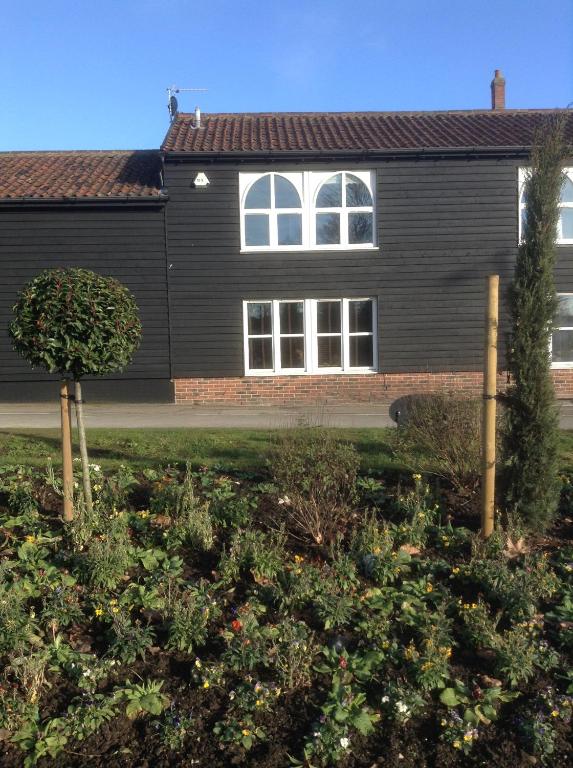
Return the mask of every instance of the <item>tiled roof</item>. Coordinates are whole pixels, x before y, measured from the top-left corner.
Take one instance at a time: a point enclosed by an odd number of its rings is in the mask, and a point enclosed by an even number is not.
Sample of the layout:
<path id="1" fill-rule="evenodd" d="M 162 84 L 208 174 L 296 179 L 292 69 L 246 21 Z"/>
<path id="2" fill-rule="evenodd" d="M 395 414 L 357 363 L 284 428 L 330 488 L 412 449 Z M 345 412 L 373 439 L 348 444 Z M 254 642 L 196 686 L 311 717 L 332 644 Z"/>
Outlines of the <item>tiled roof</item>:
<path id="1" fill-rule="evenodd" d="M 159 151 L 81 151 L 55 152 L 18 152 L 0 153 L 0 200 L 51 200 L 96 198 L 114 199 L 159 197 L 160 191 L 160 173 L 161 163 Z"/>
<path id="2" fill-rule="evenodd" d="M 535 129 L 550 115 L 562 112 L 566 115 L 568 139 L 573 142 L 573 110 L 521 110 L 485 111 L 473 110 L 442 112 L 366 112 L 344 113 L 247 113 L 202 115 L 200 129 L 195 128 L 194 114 L 179 113 L 170 127 L 162 146 L 165 152 L 219 153 L 238 152 L 346 152 L 428 149 L 519 147 L 531 146 Z"/>

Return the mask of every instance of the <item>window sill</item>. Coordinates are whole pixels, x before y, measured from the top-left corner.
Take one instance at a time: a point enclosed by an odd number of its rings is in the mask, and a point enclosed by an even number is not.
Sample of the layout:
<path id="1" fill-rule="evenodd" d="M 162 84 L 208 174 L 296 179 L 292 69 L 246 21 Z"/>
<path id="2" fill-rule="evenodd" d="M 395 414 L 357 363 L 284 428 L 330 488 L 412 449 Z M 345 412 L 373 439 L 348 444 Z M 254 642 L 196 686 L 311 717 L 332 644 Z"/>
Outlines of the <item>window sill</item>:
<path id="1" fill-rule="evenodd" d="M 379 373 L 378 369 L 368 368 L 356 368 L 347 370 L 337 369 L 322 369 L 313 371 L 301 370 L 271 371 L 246 371 L 244 375 L 247 377 L 270 377 L 293 376 L 313 376 L 336 375 L 370 375 Z"/>
<path id="2" fill-rule="evenodd" d="M 309 253 L 350 252 L 372 252 L 381 250 L 378 246 L 367 245 L 369 246 L 345 246 L 311 247 L 313 248 L 296 246 L 269 248 L 242 248 L 239 254 L 251 254 L 298 253 Z"/>
<path id="3" fill-rule="evenodd" d="M 566 369 L 572 370 L 573 368 L 573 362 L 564 362 L 560 363 L 552 363 L 551 365 L 551 369 L 554 370 L 568 370 Z"/>

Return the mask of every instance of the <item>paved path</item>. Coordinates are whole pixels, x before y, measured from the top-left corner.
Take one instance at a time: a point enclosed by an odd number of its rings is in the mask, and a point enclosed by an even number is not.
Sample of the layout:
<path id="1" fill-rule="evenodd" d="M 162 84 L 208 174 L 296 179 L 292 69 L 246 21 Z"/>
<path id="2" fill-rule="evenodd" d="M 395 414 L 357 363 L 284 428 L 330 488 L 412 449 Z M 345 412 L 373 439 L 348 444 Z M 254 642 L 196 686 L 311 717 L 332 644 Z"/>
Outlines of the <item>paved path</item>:
<path id="1" fill-rule="evenodd" d="M 354 428 L 394 426 L 389 414 L 390 404 L 363 404 L 279 407 L 275 406 L 224 406 L 214 407 L 167 404 L 89 404 L 85 406 L 86 423 L 88 427 L 147 428 L 230 428 L 234 427 L 260 429 L 286 428 L 300 426 L 322 426 Z M 0 429 L 27 429 L 60 427 L 58 403 L 0 404 Z M 565 400 L 560 402 L 560 424 L 563 429 L 573 429 L 573 401 Z"/>
<path id="2" fill-rule="evenodd" d="M 233 427 L 259 429 L 286 428 L 298 426 L 363 427 L 377 427 L 390 426 L 394 424 L 389 415 L 390 404 L 364 404 L 286 407 L 266 406 L 222 406 L 214 407 L 167 404 L 86 404 L 84 408 L 87 427 L 150 428 L 222 428 Z M 31 428 L 53 428 L 60 426 L 60 417 L 57 403 L 0 404 L 0 429 Z"/>

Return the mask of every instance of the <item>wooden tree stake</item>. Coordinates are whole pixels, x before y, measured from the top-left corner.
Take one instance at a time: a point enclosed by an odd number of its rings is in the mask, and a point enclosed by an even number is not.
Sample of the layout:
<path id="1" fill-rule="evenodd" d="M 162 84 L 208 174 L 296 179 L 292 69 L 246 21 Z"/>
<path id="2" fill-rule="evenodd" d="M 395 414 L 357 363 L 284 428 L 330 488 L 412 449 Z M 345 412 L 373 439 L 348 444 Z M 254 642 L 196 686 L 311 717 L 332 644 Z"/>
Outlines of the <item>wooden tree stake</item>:
<path id="1" fill-rule="evenodd" d="M 494 526 L 496 457 L 496 395 L 498 312 L 499 275 L 489 275 L 487 279 L 487 302 L 485 330 L 483 416 L 482 443 L 482 490 L 481 533 L 484 538 L 488 538 L 492 534 Z"/>
<path id="2" fill-rule="evenodd" d="M 73 472 L 71 430 L 70 393 L 68 380 L 62 379 L 60 387 L 61 423 L 63 479 L 63 501 L 64 507 L 63 512 L 64 520 L 69 521 L 73 519 Z"/>
<path id="3" fill-rule="evenodd" d="M 75 382 L 75 405 L 80 452 L 82 468 L 82 475 L 84 498 L 87 512 L 91 515 L 93 508 L 89 463 L 83 415 L 83 406 L 81 382 L 77 379 Z"/>

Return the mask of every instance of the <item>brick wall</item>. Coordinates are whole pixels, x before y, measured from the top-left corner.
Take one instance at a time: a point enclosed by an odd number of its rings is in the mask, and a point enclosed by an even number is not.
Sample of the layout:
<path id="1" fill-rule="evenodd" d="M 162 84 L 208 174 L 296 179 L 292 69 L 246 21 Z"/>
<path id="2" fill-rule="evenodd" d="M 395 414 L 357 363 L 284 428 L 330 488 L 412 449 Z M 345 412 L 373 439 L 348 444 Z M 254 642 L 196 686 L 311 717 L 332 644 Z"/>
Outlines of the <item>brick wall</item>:
<path id="1" fill-rule="evenodd" d="M 443 372 L 439 373 L 397 373 L 362 375 L 327 375 L 174 379 L 176 403 L 242 405 L 246 404 L 277 405 L 354 403 L 358 402 L 387 403 L 405 395 L 436 391 L 455 391 L 479 394 L 482 388 L 482 374 L 478 372 Z M 573 370 L 555 370 L 553 374 L 558 398 L 573 398 Z M 498 389 L 503 390 L 507 383 L 507 374 L 499 374 L 498 379 Z"/>

